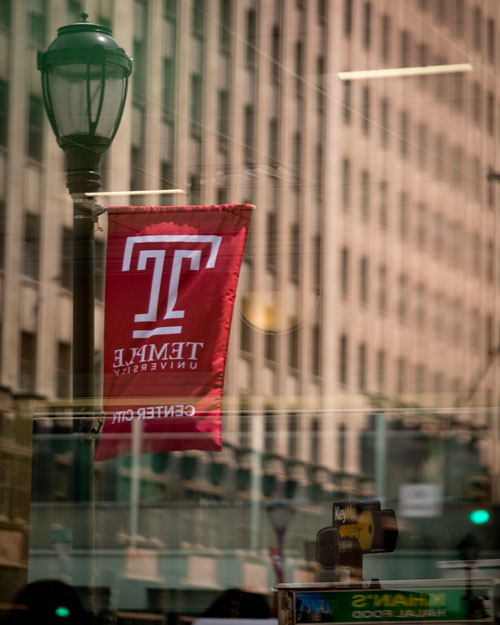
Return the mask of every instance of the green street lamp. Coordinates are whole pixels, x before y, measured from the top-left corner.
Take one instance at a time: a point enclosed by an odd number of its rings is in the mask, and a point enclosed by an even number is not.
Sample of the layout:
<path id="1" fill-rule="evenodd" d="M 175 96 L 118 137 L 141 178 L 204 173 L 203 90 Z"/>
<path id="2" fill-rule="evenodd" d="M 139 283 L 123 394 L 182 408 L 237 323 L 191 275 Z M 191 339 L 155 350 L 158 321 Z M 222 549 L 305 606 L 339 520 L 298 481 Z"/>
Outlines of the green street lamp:
<path id="1" fill-rule="evenodd" d="M 100 185 L 100 163 L 102 155 L 110 146 L 120 124 L 127 93 L 128 80 L 132 70 L 132 60 L 113 38 L 109 28 L 88 22 L 88 14 L 82 13 L 80 22 L 59 28 L 57 36 L 45 52 L 38 52 L 38 68 L 42 74 L 43 95 L 45 108 L 58 143 L 67 156 L 67 186 L 74 200 L 73 227 L 73 398 L 83 419 L 74 419 L 74 430 L 90 430 L 90 418 L 94 413 L 94 270 L 95 258 L 94 227 L 99 211 L 94 198 L 87 197 L 86 193 L 98 192 Z"/>
<path id="2" fill-rule="evenodd" d="M 93 541 L 93 517 L 91 508 L 93 499 L 92 439 L 88 432 L 92 430 L 95 415 L 98 410 L 96 406 L 94 375 L 94 318 L 95 296 L 94 282 L 95 250 L 94 229 L 100 210 L 93 196 L 86 196 L 100 190 L 100 164 L 102 155 L 110 146 L 119 126 L 125 104 L 129 77 L 132 71 L 132 60 L 113 38 L 110 28 L 88 22 L 88 14 L 82 13 L 80 22 L 59 28 L 57 36 L 45 52 L 38 52 L 38 69 L 41 70 L 44 105 L 59 146 L 65 151 L 67 166 L 67 186 L 73 199 L 73 427 L 75 435 L 73 484 L 75 501 L 87 506 L 79 506 L 73 534 L 75 547 L 91 548 Z M 87 582 L 91 579 L 92 570 L 86 570 Z"/>
<path id="3" fill-rule="evenodd" d="M 278 554 L 281 561 L 281 565 L 284 573 L 284 544 L 285 536 L 291 521 L 294 515 L 295 510 L 290 501 L 286 499 L 280 499 L 268 503 L 266 507 L 272 525 L 276 535 Z"/>
<path id="4" fill-rule="evenodd" d="M 119 126 L 127 95 L 128 79 L 132 70 L 132 60 L 113 38 L 109 28 L 88 22 L 88 14 L 82 13 L 80 22 L 58 28 L 58 35 L 46 51 L 38 53 L 38 68 L 42 73 L 43 98 L 47 114 L 59 145 L 67 154 L 68 174 L 68 186 L 71 194 L 98 191 L 100 180 L 99 168 L 102 155 L 110 146 Z"/>

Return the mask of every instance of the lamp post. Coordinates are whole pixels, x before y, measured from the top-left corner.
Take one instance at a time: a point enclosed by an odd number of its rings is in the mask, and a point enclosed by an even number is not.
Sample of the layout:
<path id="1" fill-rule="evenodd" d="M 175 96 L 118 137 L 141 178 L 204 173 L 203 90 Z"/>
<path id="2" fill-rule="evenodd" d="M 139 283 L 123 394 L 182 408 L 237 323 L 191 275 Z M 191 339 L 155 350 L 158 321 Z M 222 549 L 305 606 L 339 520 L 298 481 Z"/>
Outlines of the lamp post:
<path id="1" fill-rule="evenodd" d="M 466 573 L 466 591 L 465 600 L 466 598 L 468 612 L 474 612 L 474 604 L 472 594 L 472 571 L 479 554 L 481 545 L 475 537 L 475 536 L 469 533 L 457 544 L 457 550 L 464 564 L 464 568 Z"/>
<path id="2" fill-rule="evenodd" d="M 113 38 L 110 28 L 88 22 L 88 14 L 82 13 L 80 22 L 59 28 L 57 36 L 45 52 L 38 52 L 38 68 L 41 72 L 44 104 L 51 125 L 59 145 L 65 152 L 67 165 L 67 187 L 73 199 L 73 430 L 76 435 L 74 462 L 74 497 L 77 502 L 89 504 L 92 500 L 92 441 L 89 435 L 96 410 L 94 376 L 94 227 L 99 211 L 94 198 L 85 194 L 98 192 L 100 185 L 100 162 L 103 154 L 110 146 L 119 126 L 126 100 L 128 80 L 132 70 L 132 60 Z M 92 544 L 93 524 L 91 515 L 81 520 L 76 546 L 88 547 Z"/>
<path id="3" fill-rule="evenodd" d="M 294 513 L 294 509 L 288 500 L 285 499 L 281 500 L 276 500 L 267 504 L 267 510 L 272 525 L 276 535 L 277 543 L 277 554 L 279 559 L 278 566 L 275 566 L 279 583 L 285 579 L 280 579 L 280 575 L 278 572 L 281 566 L 281 576 L 284 576 L 284 539 L 290 522 Z"/>

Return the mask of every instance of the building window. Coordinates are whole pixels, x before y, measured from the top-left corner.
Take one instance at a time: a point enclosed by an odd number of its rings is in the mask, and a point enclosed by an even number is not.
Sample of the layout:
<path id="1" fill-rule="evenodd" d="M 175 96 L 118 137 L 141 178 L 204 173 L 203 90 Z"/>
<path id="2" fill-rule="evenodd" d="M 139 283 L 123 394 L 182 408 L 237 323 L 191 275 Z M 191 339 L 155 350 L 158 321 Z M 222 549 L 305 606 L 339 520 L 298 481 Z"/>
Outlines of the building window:
<path id="1" fill-rule="evenodd" d="M 425 328 L 426 320 L 426 286 L 422 283 L 417 284 L 417 299 L 416 320 L 417 326 L 421 329 Z"/>
<path id="2" fill-rule="evenodd" d="M 349 159 L 345 158 L 342 161 L 342 205 L 344 210 L 349 209 L 351 200 L 351 163 Z"/>
<path id="3" fill-rule="evenodd" d="M 279 149 L 278 142 L 278 120 L 274 117 L 269 120 L 269 147 L 268 151 L 269 159 L 269 166 L 274 169 L 278 167 L 278 153 Z"/>
<path id="4" fill-rule="evenodd" d="M 177 0 L 163 0 L 163 15 L 164 19 L 172 21 L 176 20 L 177 14 Z"/>
<path id="5" fill-rule="evenodd" d="M 384 229 L 387 228 L 388 222 L 388 185 L 387 181 L 381 181 L 379 184 L 379 221 L 380 227 Z"/>
<path id="6" fill-rule="evenodd" d="M 381 264 L 383 265 L 379 265 L 378 272 L 378 292 L 377 299 L 378 311 L 382 314 L 386 312 L 387 308 L 387 269 L 385 264 Z"/>
<path id="7" fill-rule="evenodd" d="M 29 99 L 28 112 L 28 125 L 27 148 L 28 157 L 39 162 L 42 162 L 43 148 L 43 103 L 41 98 L 30 93 Z"/>
<path id="8" fill-rule="evenodd" d="M 409 157 L 409 145 L 410 147 L 409 138 L 409 116 L 407 111 L 402 111 L 400 114 L 400 150 L 401 156 L 405 159 Z"/>
<path id="9" fill-rule="evenodd" d="M 57 397 L 62 398 L 70 398 L 71 382 L 71 345 L 63 342 L 59 342 L 57 348 L 57 367 L 56 390 Z"/>
<path id="10" fill-rule="evenodd" d="M 311 464 L 319 465 L 321 460 L 320 453 L 321 429 L 320 422 L 318 418 L 314 418 L 311 422 L 310 441 L 310 460 Z"/>
<path id="11" fill-rule="evenodd" d="M 406 369 L 407 367 L 405 358 L 399 357 L 397 363 L 397 386 L 396 391 L 399 395 L 405 393 L 406 389 L 406 377 L 407 373 Z"/>
<path id="12" fill-rule="evenodd" d="M 344 34 L 346 37 L 350 37 L 352 32 L 353 15 L 352 6 L 352 0 L 344 0 L 344 5 L 343 24 Z"/>
<path id="13" fill-rule="evenodd" d="M 4 80 L 0 80 L 0 146 L 7 147 L 8 135 L 8 111 L 9 89 L 9 83 Z"/>
<path id="14" fill-rule="evenodd" d="M 464 79 L 462 74 L 456 73 L 453 77 L 453 87 L 452 104 L 456 110 L 460 110 L 463 108 L 464 92 Z"/>
<path id="15" fill-rule="evenodd" d="M 494 280 L 494 262 L 495 264 L 494 255 L 495 257 L 494 248 L 494 244 L 492 240 L 488 240 L 486 250 L 486 277 L 489 283 L 493 284 Z"/>
<path id="16" fill-rule="evenodd" d="M 455 0 L 455 11 L 454 28 L 456 36 L 463 37 L 464 31 L 464 26 L 465 4 L 465 0 Z"/>
<path id="17" fill-rule="evenodd" d="M 0 3 L 0 26 L 9 29 L 11 24 L 11 0 L 2 0 Z"/>
<path id="18" fill-rule="evenodd" d="M 300 40 L 298 40 L 295 45 L 295 80 L 296 94 L 298 98 L 302 97 L 303 91 L 303 66 L 304 62 L 303 55 L 303 42 Z"/>
<path id="19" fill-rule="evenodd" d="M 488 18 L 487 23 L 487 54 L 489 62 L 494 63 L 495 59 L 495 23 L 492 18 Z"/>
<path id="20" fill-rule="evenodd" d="M 436 213 L 434 216 L 433 248 L 433 252 L 436 257 L 441 257 L 443 250 L 443 218 L 440 213 Z"/>
<path id="21" fill-rule="evenodd" d="M 298 223 L 293 223 L 290 229 L 290 279 L 294 282 L 298 282 L 299 278 L 301 262 L 300 264 L 301 257 L 300 234 L 300 228 Z"/>
<path id="22" fill-rule="evenodd" d="M 271 361 L 276 361 L 276 335 L 273 331 L 268 331 L 264 336 L 264 356 L 266 360 Z M 266 311 L 266 317 L 272 319 L 274 310 L 267 308 Z"/>
<path id="23" fill-rule="evenodd" d="M 434 331 L 438 336 L 442 335 L 444 327 L 443 312 L 444 305 L 445 305 L 443 293 L 439 291 L 434 294 Z"/>
<path id="24" fill-rule="evenodd" d="M 268 454 L 272 454 L 274 450 L 275 430 L 275 419 L 274 412 L 272 408 L 266 408 L 264 414 L 264 452 Z"/>
<path id="25" fill-rule="evenodd" d="M 387 147 L 389 142 L 389 114 L 390 106 L 388 98 L 382 98 L 380 101 L 380 139 L 382 147 Z"/>
<path id="26" fill-rule="evenodd" d="M 35 44 L 40 47 L 45 47 L 46 31 L 46 17 L 47 13 L 46 0 L 30 0 L 29 9 L 29 34 L 31 43 Z"/>
<path id="27" fill-rule="evenodd" d="M 174 118 L 175 104 L 175 61 L 173 57 L 163 57 L 163 70 L 162 93 L 162 105 L 164 118 L 167 123 L 172 123 Z"/>
<path id="28" fill-rule="evenodd" d="M 63 288 L 71 290 L 73 283 L 73 233 L 71 229 L 63 226 L 61 233 L 61 245 L 60 268 L 60 283 Z"/>
<path id="29" fill-rule="evenodd" d="M 201 204 L 201 176 L 199 172 L 193 172 L 189 177 L 188 187 L 189 191 L 189 200 L 192 205 L 197 205 Z"/>
<path id="30" fill-rule="evenodd" d="M 472 350 L 476 350 L 480 349 L 480 334 L 479 313 L 477 309 L 473 309 L 470 314 L 470 330 L 469 334 L 470 348 Z"/>
<path id="31" fill-rule="evenodd" d="M 325 92 L 324 88 L 325 82 L 325 58 L 321 55 L 317 57 L 317 87 L 316 91 L 317 95 L 317 104 L 318 112 L 323 112 L 324 110 Z M 318 121 L 321 129 L 323 126 L 323 120 L 321 116 Z M 350 84 L 350 81 L 344 81 L 344 86 L 346 82 Z"/>
<path id="32" fill-rule="evenodd" d="M 290 319 L 290 325 L 293 329 L 288 333 L 288 364 L 290 368 L 294 369 L 298 369 L 299 365 L 299 330 L 293 327 L 297 325 L 296 319 Z"/>
<path id="33" fill-rule="evenodd" d="M 240 347 L 241 351 L 248 353 L 252 352 L 252 334 L 250 325 L 246 318 L 243 315 L 241 319 L 240 330 Z"/>
<path id="34" fill-rule="evenodd" d="M 318 324 L 314 324 L 312 328 L 312 340 L 311 344 L 312 352 L 312 374 L 318 377 L 321 373 L 321 336 L 320 327 Z"/>
<path id="35" fill-rule="evenodd" d="M 381 18 L 381 36 L 380 45 L 381 57 L 384 62 L 386 62 L 389 60 L 390 52 L 391 25 L 391 19 L 389 15 L 385 14 Z"/>
<path id="36" fill-rule="evenodd" d="M 361 343 L 358 347 L 358 388 L 360 392 L 365 392 L 366 388 L 367 358 L 367 349 L 365 343 Z"/>
<path id="37" fill-rule="evenodd" d="M 410 66 L 411 37 L 409 32 L 405 30 L 401 32 L 400 43 L 400 66 L 404 68 Z"/>
<path id="38" fill-rule="evenodd" d="M 367 257 L 363 256 L 360 260 L 360 281 L 359 283 L 360 287 L 359 296 L 361 304 L 367 305 L 369 298 L 369 261 Z"/>
<path id="39" fill-rule="evenodd" d="M 313 242 L 313 246 L 315 251 L 313 257 L 313 284 L 318 292 L 321 284 L 321 265 L 322 243 L 322 234 L 318 234 L 314 236 Z"/>
<path id="40" fill-rule="evenodd" d="M 6 204 L 4 200 L 0 200 L 0 267 L 5 267 L 5 254 L 6 232 Z"/>
<path id="41" fill-rule="evenodd" d="M 485 329 L 485 347 L 487 354 L 492 354 L 495 348 L 494 339 L 494 335 L 493 318 L 491 314 L 488 314 L 486 318 Z"/>
<path id="42" fill-rule="evenodd" d="M 477 275 L 480 271 L 481 260 L 480 237 L 478 233 L 473 233 L 471 239 L 471 262 L 470 264 L 472 273 Z"/>
<path id="43" fill-rule="evenodd" d="M 341 472 L 343 472 L 345 468 L 346 456 L 346 427 L 344 424 L 340 424 L 338 431 L 338 467 Z"/>
<path id="44" fill-rule="evenodd" d="M 246 66 L 248 70 L 253 70 L 255 66 L 256 50 L 256 13 L 254 9 L 247 10 L 246 19 Z"/>
<path id="45" fill-rule="evenodd" d="M 363 45 L 366 50 L 369 50 L 371 45 L 371 27 L 372 11 L 372 7 L 371 2 L 365 1 L 363 5 L 363 16 L 362 33 L 362 37 Z"/>
<path id="46" fill-rule="evenodd" d="M 371 105 L 370 107 L 371 95 L 370 88 L 366 85 L 362 90 L 362 130 L 365 135 L 368 135 L 370 130 L 370 115 Z"/>
<path id="47" fill-rule="evenodd" d="M 409 230 L 409 215 L 408 204 L 409 206 L 408 196 L 406 192 L 401 192 L 399 200 L 399 231 L 400 237 L 404 240 L 408 238 Z"/>
<path id="48" fill-rule="evenodd" d="M 195 73 L 191 74 L 190 87 L 190 116 L 191 136 L 196 139 L 200 139 L 202 132 L 202 96 L 203 86 L 202 75 Z"/>
<path id="49" fill-rule="evenodd" d="M 36 369 L 36 338 L 35 334 L 27 332 L 21 332 L 20 359 L 20 388 L 24 391 L 35 393 Z"/>
<path id="50" fill-rule="evenodd" d="M 292 412 L 288 414 L 287 432 L 288 438 L 287 452 L 289 458 L 297 458 L 299 431 L 299 414 L 296 412 Z"/>
<path id="51" fill-rule="evenodd" d="M 418 127 L 418 145 L 419 153 L 418 155 L 419 165 L 421 169 L 425 169 L 427 164 L 428 150 L 428 129 L 426 124 L 420 123 Z"/>
<path id="52" fill-rule="evenodd" d="M 254 154 L 254 109 L 252 105 L 246 105 L 244 111 L 244 156 L 245 164 L 249 166 L 253 164 Z"/>
<path id="53" fill-rule="evenodd" d="M 427 214 L 426 205 L 422 202 L 417 205 L 417 218 L 418 222 L 417 229 L 417 244 L 420 249 L 424 249 L 426 245 L 427 231 Z"/>
<path id="54" fill-rule="evenodd" d="M 231 30 L 231 0 L 220 0 L 220 15 L 219 38 L 219 48 L 221 53 L 228 54 L 230 50 Z"/>
<path id="55" fill-rule="evenodd" d="M 423 43 L 418 46 L 418 64 L 422 67 L 429 66 L 429 45 Z M 425 88 L 428 82 L 427 76 L 423 75 L 419 77 L 419 84 L 421 88 Z"/>
<path id="56" fill-rule="evenodd" d="M 221 89 L 218 93 L 219 106 L 218 107 L 218 146 L 220 150 L 225 151 L 227 148 L 229 132 L 229 93 L 227 89 Z"/>
<path id="57" fill-rule="evenodd" d="M 271 71 L 272 79 L 275 84 L 279 83 L 280 77 L 280 36 L 280 30 L 278 25 L 274 25 L 272 32 L 272 64 Z"/>
<path id="58" fill-rule="evenodd" d="M 346 386 L 348 382 L 348 337 L 343 333 L 340 338 L 339 345 L 339 383 L 344 386 Z"/>
<path id="59" fill-rule="evenodd" d="M 369 219 L 370 211 L 370 175 L 368 170 L 363 170 L 361 174 L 361 205 L 362 217 L 365 221 Z"/>
<path id="60" fill-rule="evenodd" d="M 134 0 L 133 48 L 134 70 L 132 77 L 133 96 L 134 102 L 143 102 L 146 94 L 147 66 L 147 45 L 146 47 L 148 25 L 147 20 L 147 6 L 143 0 Z"/>
<path id="61" fill-rule="evenodd" d="M 481 122 L 481 88 L 479 82 L 475 81 L 472 84 L 471 107 L 472 119 L 478 126 Z"/>
<path id="62" fill-rule="evenodd" d="M 351 81 L 343 81 L 343 120 L 345 124 L 349 124 L 351 120 L 351 111 L 352 105 L 351 101 L 352 91 L 352 85 Z"/>
<path id="63" fill-rule="evenodd" d="M 191 28 L 192 35 L 199 39 L 203 38 L 204 25 L 206 18 L 204 12 L 204 0 L 192 0 Z"/>
<path id="64" fill-rule="evenodd" d="M 276 270 L 277 262 L 277 216 L 274 211 L 270 211 L 267 215 L 266 246 L 266 268 L 270 271 L 274 272 Z"/>
<path id="65" fill-rule="evenodd" d="M 252 447 L 251 434 L 251 413 L 249 409 L 248 401 L 246 397 L 241 397 L 239 403 L 239 444 L 242 449 L 248 449 Z"/>
<path id="66" fill-rule="evenodd" d="M 459 345 L 462 339 L 462 319 L 463 315 L 462 310 L 462 305 L 460 299 L 456 298 L 453 303 L 453 313 L 452 336 L 452 340 L 455 345 Z"/>
<path id="67" fill-rule="evenodd" d="M 37 281 L 39 277 L 40 247 L 40 216 L 34 214 L 26 213 L 24 225 L 24 247 L 23 270 L 24 275 Z"/>
<path id="68" fill-rule="evenodd" d="M 408 282 L 407 278 L 405 274 L 400 274 L 398 281 L 398 316 L 401 321 L 407 321 L 408 301 Z"/>
<path id="69" fill-rule="evenodd" d="M 487 106 L 486 117 L 487 129 L 490 134 L 494 134 L 495 130 L 495 115 L 494 111 L 495 105 L 495 101 L 494 96 L 492 92 L 488 92 L 486 104 Z"/>
<path id="70" fill-rule="evenodd" d="M 477 6 L 473 8 L 472 23 L 472 32 L 473 46 L 477 51 L 481 51 L 482 33 L 482 10 Z"/>
<path id="71" fill-rule="evenodd" d="M 340 274 L 341 278 L 341 295 L 346 298 L 349 294 L 349 266 L 350 262 L 349 257 L 349 249 L 345 247 L 341 249 L 341 270 Z"/>
<path id="72" fill-rule="evenodd" d="M 376 367 L 377 385 L 377 390 L 379 393 L 383 393 L 385 388 L 385 351 L 381 349 L 377 351 L 377 363 Z"/>

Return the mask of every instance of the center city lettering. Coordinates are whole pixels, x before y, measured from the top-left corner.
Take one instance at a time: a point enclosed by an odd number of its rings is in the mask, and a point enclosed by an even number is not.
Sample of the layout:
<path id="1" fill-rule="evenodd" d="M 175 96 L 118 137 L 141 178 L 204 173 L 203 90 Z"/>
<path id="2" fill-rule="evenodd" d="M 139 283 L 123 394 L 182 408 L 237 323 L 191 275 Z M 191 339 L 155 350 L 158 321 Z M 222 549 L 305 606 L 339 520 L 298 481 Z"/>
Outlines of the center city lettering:
<path id="1" fill-rule="evenodd" d="M 141 420 L 173 418 L 194 417 L 196 413 L 195 407 L 191 404 L 173 404 L 169 405 L 153 406 L 140 407 L 135 410 L 129 409 L 113 412 L 113 418 L 112 423 L 129 422 L 134 419 Z"/>
<path id="2" fill-rule="evenodd" d="M 122 271 L 127 272 L 131 270 L 134 249 L 138 249 L 136 270 L 145 272 L 149 261 L 153 261 L 153 268 L 148 307 L 147 312 L 137 313 L 134 317 L 134 323 L 139 324 L 146 322 L 158 322 L 158 311 L 160 292 L 164 283 L 168 283 L 166 308 L 161 319 L 168 321 L 183 319 L 186 311 L 176 308 L 181 270 L 183 261 L 188 260 L 190 271 L 199 271 L 201 266 L 202 250 L 209 246 L 208 257 L 205 264 L 205 269 L 214 269 L 222 238 L 216 235 L 145 235 L 127 237 L 123 258 Z M 133 330 L 132 337 L 136 339 L 142 339 L 160 335 L 182 334 L 182 325 L 156 325 L 151 329 L 141 329 L 137 327 Z M 166 252 L 166 244 L 176 244 L 169 276 L 168 271 L 164 271 Z M 190 249 L 179 247 L 182 243 L 191 245 Z M 191 244 L 198 244 L 201 249 L 193 249 Z M 159 244 L 158 248 L 152 248 L 150 244 Z"/>
<path id="3" fill-rule="evenodd" d="M 125 375 L 137 372 L 190 369 L 195 370 L 198 366 L 199 351 L 205 347 L 203 342 L 181 341 L 179 342 L 167 342 L 160 345 L 148 343 L 138 347 L 119 348 L 114 350 L 113 369 L 115 376 Z"/>

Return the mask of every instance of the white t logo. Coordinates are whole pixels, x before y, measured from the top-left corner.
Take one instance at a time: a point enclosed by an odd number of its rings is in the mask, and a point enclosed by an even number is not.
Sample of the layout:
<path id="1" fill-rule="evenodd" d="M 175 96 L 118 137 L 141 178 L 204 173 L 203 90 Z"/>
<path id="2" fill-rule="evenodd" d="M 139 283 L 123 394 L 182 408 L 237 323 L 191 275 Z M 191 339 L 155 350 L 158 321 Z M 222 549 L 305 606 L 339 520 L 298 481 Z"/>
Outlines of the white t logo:
<path id="1" fill-rule="evenodd" d="M 122 271 L 130 271 L 133 248 L 135 244 L 148 243 L 210 243 L 210 251 L 205 267 L 214 268 L 222 237 L 215 235 L 151 235 L 149 236 L 136 236 L 127 238 L 122 265 Z M 137 270 L 145 270 L 149 260 L 154 260 L 154 266 L 150 294 L 148 312 L 135 314 L 134 322 L 156 322 L 158 317 L 158 307 L 164 267 L 165 255 L 165 249 L 143 249 L 138 253 Z M 190 259 L 190 270 L 200 270 L 202 250 L 175 249 L 168 289 L 167 307 L 162 319 L 184 319 L 185 311 L 175 309 L 178 293 L 180 275 L 183 259 Z M 183 331 L 181 325 L 174 326 L 160 326 L 150 330 L 133 330 L 133 338 L 148 338 L 155 335 L 179 334 Z"/>

